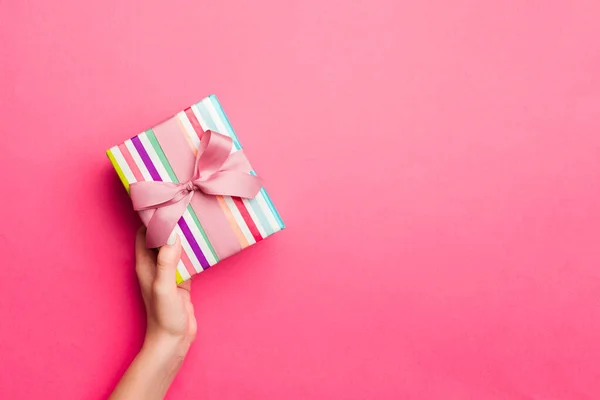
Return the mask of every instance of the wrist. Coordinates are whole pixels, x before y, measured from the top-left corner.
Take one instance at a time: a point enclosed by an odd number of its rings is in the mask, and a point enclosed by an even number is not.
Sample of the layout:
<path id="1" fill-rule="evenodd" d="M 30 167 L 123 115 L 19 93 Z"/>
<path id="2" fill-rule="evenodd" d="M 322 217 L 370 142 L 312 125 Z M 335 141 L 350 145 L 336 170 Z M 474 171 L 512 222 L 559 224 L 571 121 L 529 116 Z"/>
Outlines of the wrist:
<path id="1" fill-rule="evenodd" d="M 162 399 L 165 395 L 181 366 L 189 348 L 184 342 L 173 336 L 158 334 L 147 332 L 146 338 L 141 349 L 112 395 L 111 399 L 128 399 L 132 398 L 155 399 Z"/>
<path id="2" fill-rule="evenodd" d="M 177 362 L 181 363 L 187 354 L 191 343 L 185 339 L 185 337 L 175 335 L 165 332 L 156 332 L 148 331 L 146 335 L 142 349 L 143 352 L 151 354 L 160 362 Z"/>

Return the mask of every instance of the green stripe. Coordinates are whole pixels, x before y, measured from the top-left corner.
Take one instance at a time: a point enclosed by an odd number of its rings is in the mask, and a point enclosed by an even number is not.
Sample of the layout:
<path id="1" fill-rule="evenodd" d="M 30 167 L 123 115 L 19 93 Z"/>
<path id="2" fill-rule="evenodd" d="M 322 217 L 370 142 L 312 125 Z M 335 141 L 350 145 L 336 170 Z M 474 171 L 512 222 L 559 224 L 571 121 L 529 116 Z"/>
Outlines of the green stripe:
<path id="1" fill-rule="evenodd" d="M 148 138 L 159 158 L 162 164 L 173 182 L 180 183 L 176 176 L 170 164 L 158 142 L 152 129 L 150 129 L 145 132 Z M 194 221 L 198 229 L 203 237 L 216 261 L 217 263 L 219 260 L 213 247 L 209 240 L 196 215 L 191 205 L 188 205 L 188 210 Z"/>
<path id="2" fill-rule="evenodd" d="M 219 258 L 216 253 L 206 234 L 199 221 L 191 205 L 188 205 L 188 210 L 205 241 L 207 243 L 210 250 L 215 260 L 215 262 L 219 262 Z"/>
<path id="3" fill-rule="evenodd" d="M 145 132 L 148 138 L 159 158 L 161 162 L 165 168 L 171 180 L 175 183 L 179 183 L 179 182 L 171 167 L 169 162 L 163 152 L 158 142 L 152 129 L 149 129 Z"/>

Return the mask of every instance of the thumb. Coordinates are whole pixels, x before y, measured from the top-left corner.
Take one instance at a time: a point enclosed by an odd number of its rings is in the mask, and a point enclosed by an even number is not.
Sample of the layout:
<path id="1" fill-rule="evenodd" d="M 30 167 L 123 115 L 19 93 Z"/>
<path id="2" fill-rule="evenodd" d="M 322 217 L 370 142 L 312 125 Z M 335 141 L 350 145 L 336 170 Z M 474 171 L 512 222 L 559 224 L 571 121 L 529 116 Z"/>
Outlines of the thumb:
<path id="1" fill-rule="evenodd" d="M 156 273 L 155 284 L 163 289 L 166 289 L 170 287 L 176 288 L 176 269 L 181 257 L 181 244 L 179 236 L 174 231 L 169 238 L 168 243 L 160 248 L 157 257 L 157 269 Z"/>

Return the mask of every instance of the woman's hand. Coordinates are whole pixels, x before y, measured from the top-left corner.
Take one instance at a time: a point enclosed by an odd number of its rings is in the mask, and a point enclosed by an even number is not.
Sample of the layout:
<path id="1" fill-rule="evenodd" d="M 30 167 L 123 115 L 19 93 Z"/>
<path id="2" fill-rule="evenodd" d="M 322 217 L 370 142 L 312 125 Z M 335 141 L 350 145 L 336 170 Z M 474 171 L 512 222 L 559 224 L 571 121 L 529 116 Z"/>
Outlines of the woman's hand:
<path id="1" fill-rule="evenodd" d="M 190 280 L 178 286 L 176 282 L 176 270 L 181 254 L 180 238 L 174 234 L 170 237 L 169 242 L 157 252 L 147 249 L 145 243 L 145 228 L 138 231 L 136 239 L 136 270 L 147 314 L 147 328 L 145 340 L 142 348 L 118 384 L 110 398 L 114 400 L 127 399 L 162 399 L 176 375 L 191 344 L 196 337 L 197 325 L 190 297 Z"/>
<path id="2" fill-rule="evenodd" d="M 179 236 L 174 234 L 169 238 L 169 242 L 159 250 L 158 254 L 145 246 L 145 229 L 139 229 L 136 239 L 136 269 L 147 314 L 147 332 L 144 346 L 151 346 L 159 343 L 163 345 L 167 344 L 177 347 L 178 353 L 185 355 L 189 346 L 195 339 L 197 328 L 193 305 L 190 296 L 191 282 L 187 281 L 178 286 L 176 284 L 176 269 L 181 256 L 181 246 Z"/>

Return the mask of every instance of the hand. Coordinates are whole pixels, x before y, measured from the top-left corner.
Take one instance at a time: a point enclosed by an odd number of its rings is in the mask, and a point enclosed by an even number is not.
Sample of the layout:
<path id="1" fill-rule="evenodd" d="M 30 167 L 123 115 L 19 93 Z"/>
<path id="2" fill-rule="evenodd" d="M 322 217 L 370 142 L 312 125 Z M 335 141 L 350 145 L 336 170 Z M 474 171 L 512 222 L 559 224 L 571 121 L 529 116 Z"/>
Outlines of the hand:
<path id="1" fill-rule="evenodd" d="M 145 243 L 145 228 L 138 231 L 136 239 L 136 269 L 147 314 L 147 330 L 144 345 L 129 367 L 111 395 L 109 400 L 156 400 L 163 399 L 177 373 L 190 346 L 196 335 L 197 327 L 193 306 L 190 297 L 190 280 L 178 286 L 176 282 L 176 268 L 181 256 L 181 246 L 178 235 L 171 236 L 168 244 L 162 247 L 157 254 L 154 250 L 147 249 Z"/>
<path id="2" fill-rule="evenodd" d="M 141 228 L 137 233 L 136 242 L 136 269 L 147 314 L 147 330 L 144 346 L 160 346 L 165 351 L 174 351 L 178 356 L 183 358 L 196 336 L 197 328 L 193 305 L 190 298 L 191 282 L 187 281 L 178 286 L 176 282 L 176 268 L 181 256 L 181 244 L 178 235 L 172 234 L 167 245 L 161 247 L 157 255 L 155 250 L 147 248 L 145 242 L 145 229 Z"/>

